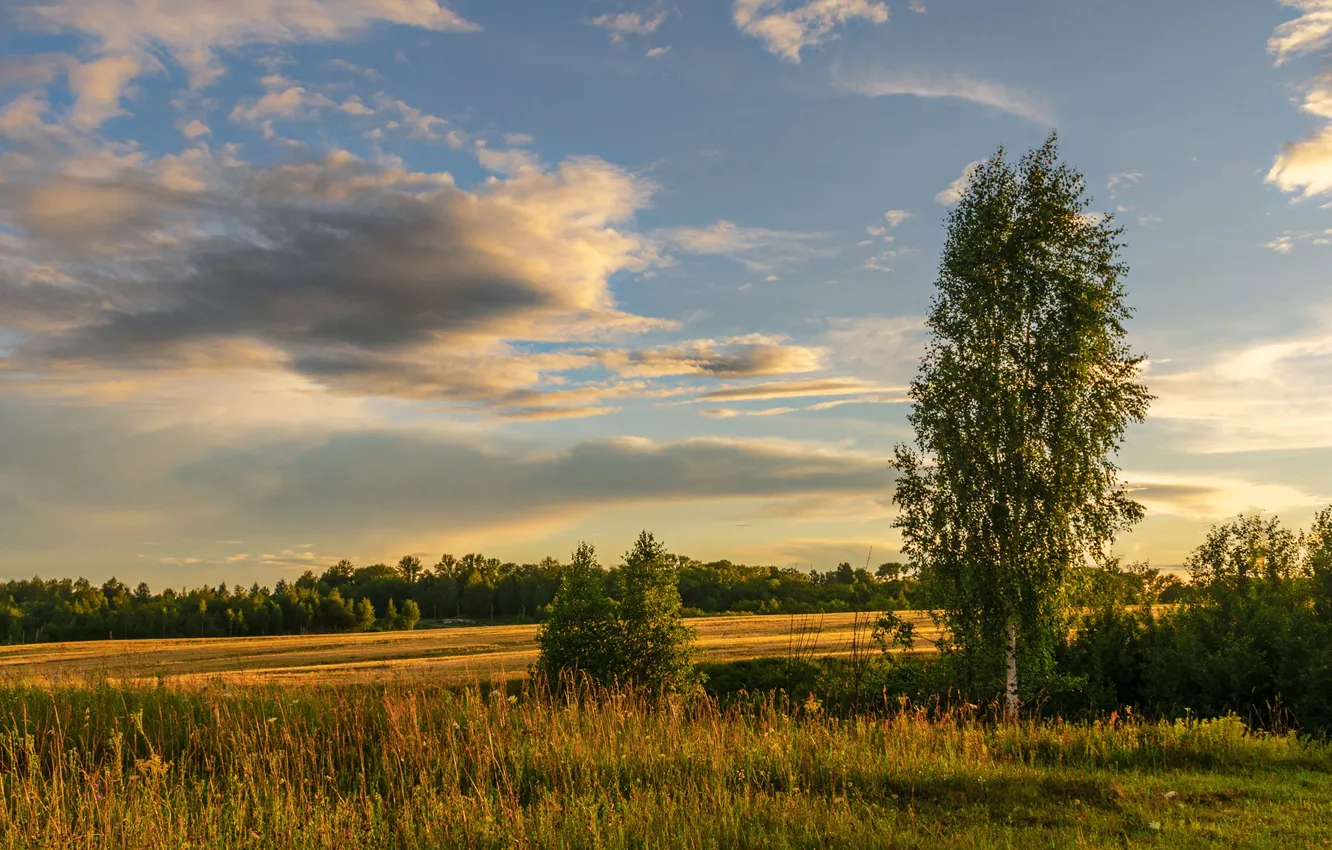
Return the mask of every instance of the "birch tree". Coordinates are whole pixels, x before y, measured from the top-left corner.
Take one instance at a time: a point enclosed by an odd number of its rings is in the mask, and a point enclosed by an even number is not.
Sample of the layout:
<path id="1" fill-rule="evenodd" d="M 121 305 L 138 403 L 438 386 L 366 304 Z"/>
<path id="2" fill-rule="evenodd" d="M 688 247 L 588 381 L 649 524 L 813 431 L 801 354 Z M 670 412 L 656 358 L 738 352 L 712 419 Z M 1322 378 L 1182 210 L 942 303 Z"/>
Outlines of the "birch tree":
<path id="1" fill-rule="evenodd" d="M 1121 230 L 1108 216 L 1091 215 L 1084 177 L 1060 161 L 1054 134 L 1014 166 L 1001 151 L 973 171 L 969 185 L 949 217 L 936 292 L 926 324 L 931 336 L 911 389 L 914 442 L 895 448 L 896 493 L 905 551 L 935 594 L 951 651 L 960 655 L 980 688 L 1002 684 L 1006 717 L 1017 715 L 1019 669 L 1038 670 L 1048 662 L 1062 590 L 1073 566 L 1106 558 L 1115 534 L 1142 518 L 1143 508 L 1128 495 L 1113 459 L 1130 423 L 1143 421 L 1152 397 L 1138 379 L 1143 359 L 1129 351 L 1124 323 L 1132 315 L 1124 300 Z"/>

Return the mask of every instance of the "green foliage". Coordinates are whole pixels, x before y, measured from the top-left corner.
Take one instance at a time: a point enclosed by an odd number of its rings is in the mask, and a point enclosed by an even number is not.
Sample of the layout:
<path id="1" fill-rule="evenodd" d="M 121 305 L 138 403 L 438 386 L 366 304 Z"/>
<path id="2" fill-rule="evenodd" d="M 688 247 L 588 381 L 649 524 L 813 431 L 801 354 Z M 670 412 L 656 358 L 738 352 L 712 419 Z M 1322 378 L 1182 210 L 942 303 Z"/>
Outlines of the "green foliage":
<path id="1" fill-rule="evenodd" d="M 401 627 L 401 619 L 396 606 L 393 600 L 389 599 L 385 607 L 383 618 L 383 629 L 388 630 L 397 629 Z"/>
<path id="2" fill-rule="evenodd" d="M 620 632 L 618 645 L 625 681 L 652 691 L 685 689 L 692 679 L 692 645 L 696 632 L 683 623 L 676 570 L 665 549 L 648 531 L 642 531 L 632 549 L 624 557 L 624 564 L 619 573 L 621 596 L 619 608 Z"/>
<path id="3" fill-rule="evenodd" d="M 1125 705 L 1171 717 L 1188 711 L 1196 716 L 1215 716 L 1232 711 L 1260 725 L 1293 725 L 1310 732 L 1332 733 L 1332 623 L 1321 601 L 1317 578 L 1327 553 L 1325 531 L 1329 510 L 1318 513 L 1312 531 L 1296 537 L 1275 518 L 1243 517 L 1214 528 L 1187 561 L 1193 576 L 1193 595 L 1174 609 L 1129 610 L 1121 603 L 1108 604 L 1088 614 L 1059 654 L 1059 668 L 1084 681 L 1077 693 L 1062 701 L 1061 710 L 1080 707 L 1109 711 Z"/>
<path id="4" fill-rule="evenodd" d="M 355 603 L 354 611 L 355 621 L 355 629 L 358 631 L 366 631 L 372 629 L 376 620 L 374 606 L 368 598 L 363 597 Z"/>
<path id="5" fill-rule="evenodd" d="M 403 629 L 410 631 L 413 630 L 420 619 L 420 608 L 416 601 L 411 598 L 405 601 L 400 617 Z"/>
<path id="6" fill-rule="evenodd" d="M 550 681 L 558 681 L 568 672 L 586 676 L 599 685 L 616 682 L 654 692 L 684 691 L 694 680 L 691 645 L 696 633 L 682 622 L 682 610 L 675 562 L 649 532 L 643 531 L 615 576 L 621 597 L 617 606 L 606 593 L 604 575 L 596 562 L 592 546 L 581 542 L 571 564 L 563 573 L 560 586 L 547 621 L 537 636 L 540 654 L 536 667 Z"/>
<path id="7" fill-rule="evenodd" d="M 1050 654 L 1062 629 L 1061 605 L 1069 572 L 1089 558 L 1102 559 L 1115 533 L 1141 517 L 1143 508 L 1127 496 L 1111 460 L 1130 422 L 1143 420 L 1151 397 L 1136 378 L 1140 360 L 1125 344 L 1124 265 L 1118 260 L 1120 231 L 1108 220 L 1088 219 L 1084 178 L 1058 161 L 1054 135 L 1014 167 L 1000 152 L 975 170 L 969 188 L 952 214 L 928 325 L 932 337 L 911 390 L 915 447 L 898 446 L 894 464 L 900 475 L 895 492 L 905 552 L 917 568 L 952 637 L 949 646 L 965 662 L 969 679 L 981 690 L 997 691 L 1004 677 L 1006 630 L 1016 628 L 1017 665 L 1031 676 L 1050 675 Z"/>
<path id="8" fill-rule="evenodd" d="M 566 672 L 589 677 L 593 682 L 604 685 L 610 684 L 623 674 L 619 647 L 620 627 L 614 606 L 605 590 L 604 573 L 596 560 L 594 546 L 580 542 L 569 566 L 562 571 L 559 586 L 548 617 L 536 638 L 540 653 L 536 668 L 551 681 L 558 681 Z"/>

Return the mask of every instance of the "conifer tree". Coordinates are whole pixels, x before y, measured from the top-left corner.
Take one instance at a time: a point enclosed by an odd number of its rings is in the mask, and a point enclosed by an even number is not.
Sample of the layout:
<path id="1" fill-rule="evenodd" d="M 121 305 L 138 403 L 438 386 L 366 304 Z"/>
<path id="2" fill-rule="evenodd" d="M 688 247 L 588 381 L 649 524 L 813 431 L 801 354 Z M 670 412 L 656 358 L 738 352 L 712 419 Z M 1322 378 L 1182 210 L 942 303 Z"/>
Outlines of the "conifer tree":
<path id="1" fill-rule="evenodd" d="M 611 685 L 622 673 L 618 643 L 619 629 L 615 608 L 604 587 L 604 573 L 596 559 L 594 546 L 580 541 L 569 566 L 561 571 L 558 589 L 552 603 L 549 617 L 538 632 L 537 641 L 540 651 L 536 669 L 555 684 L 567 672 L 588 677 L 598 684 Z"/>

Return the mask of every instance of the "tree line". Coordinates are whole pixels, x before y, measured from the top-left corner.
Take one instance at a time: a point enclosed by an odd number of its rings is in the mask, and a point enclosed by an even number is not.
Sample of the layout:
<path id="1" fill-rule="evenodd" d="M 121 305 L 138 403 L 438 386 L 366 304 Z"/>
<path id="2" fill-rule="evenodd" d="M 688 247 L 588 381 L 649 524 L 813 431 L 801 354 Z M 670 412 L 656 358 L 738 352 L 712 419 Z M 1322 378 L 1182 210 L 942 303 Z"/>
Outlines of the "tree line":
<path id="1" fill-rule="evenodd" d="M 393 565 L 381 563 L 358 567 L 346 560 L 270 586 L 235 584 L 155 591 L 144 581 L 131 587 L 113 577 L 99 586 L 82 578 L 13 580 L 0 584 L 0 641 L 12 643 L 104 639 L 249 636 L 410 629 L 422 620 L 543 621 L 548 617 L 562 576 L 572 565 L 549 556 L 536 563 L 512 563 L 475 553 L 459 557 L 445 554 L 431 567 L 409 554 Z M 706 562 L 662 552 L 676 579 L 684 614 L 752 613 L 791 614 L 912 608 L 918 582 L 903 564 L 888 562 L 871 571 L 844 563 L 827 572 L 737 564 L 725 560 Z M 623 565 L 598 573 L 607 597 L 622 598 Z"/>

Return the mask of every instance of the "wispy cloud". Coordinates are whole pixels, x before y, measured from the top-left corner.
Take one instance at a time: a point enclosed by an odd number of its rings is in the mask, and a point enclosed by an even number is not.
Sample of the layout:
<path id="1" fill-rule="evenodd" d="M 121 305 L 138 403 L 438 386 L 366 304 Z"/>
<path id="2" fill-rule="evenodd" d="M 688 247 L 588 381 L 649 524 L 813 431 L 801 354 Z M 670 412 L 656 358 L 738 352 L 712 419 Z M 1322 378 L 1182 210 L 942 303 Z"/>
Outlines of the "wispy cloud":
<path id="1" fill-rule="evenodd" d="M 698 398 L 702 401 L 744 401 L 783 398 L 854 395 L 871 395 L 898 398 L 905 398 L 905 388 L 888 386 L 853 378 L 827 378 L 776 382 L 719 388 L 702 394 Z"/>
<path id="2" fill-rule="evenodd" d="M 1055 121 L 1048 105 L 1040 98 L 1018 89 L 1001 83 L 960 74 L 937 74 L 875 70 L 852 73 L 835 66 L 833 70 L 833 83 L 843 91 L 873 97 L 906 96 L 934 99 L 958 99 L 994 109 L 1044 125 L 1053 125 Z"/>
<path id="3" fill-rule="evenodd" d="M 1325 310 L 1321 324 L 1278 340 L 1251 342 L 1201 357 L 1198 365 L 1166 368 L 1151 366 L 1145 374 L 1146 383 L 1158 397 L 1151 409 L 1152 420 L 1164 421 L 1179 437 L 1178 445 L 1186 451 L 1209 453 L 1288 450 L 1332 447 L 1332 398 L 1326 391 L 1327 375 L 1332 374 L 1332 315 Z"/>
<path id="4" fill-rule="evenodd" d="M 835 256 L 837 250 L 828 244 L 824 234 L 742 226 L 724 220 L 707 227 L 682 227 L 662 229 L 654 232 L 653 236 L 667 246 L 689 254 L 724 256 L 741 263 L 752 272 L 768 272 L 788 264 Z"/>

